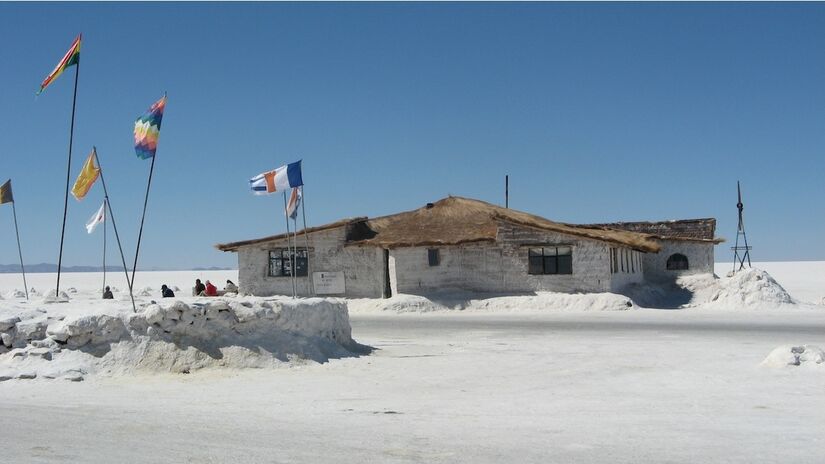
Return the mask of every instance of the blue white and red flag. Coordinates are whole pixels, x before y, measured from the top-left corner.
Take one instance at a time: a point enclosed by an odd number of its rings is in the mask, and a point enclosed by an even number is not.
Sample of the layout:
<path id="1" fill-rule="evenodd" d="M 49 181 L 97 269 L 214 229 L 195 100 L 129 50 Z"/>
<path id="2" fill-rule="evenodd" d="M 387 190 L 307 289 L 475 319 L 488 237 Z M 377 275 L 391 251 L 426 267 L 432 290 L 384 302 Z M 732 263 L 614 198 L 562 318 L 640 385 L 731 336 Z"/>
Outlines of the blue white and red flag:
<path id="1" fill-rule="evenodd" d="M 258 175 L 249 180 L 250 187 L 253 193 L 257 195 L 264 195 L 287 190 L 287 189 L 302 186 L 303 184 L 301 170 L 301 160 Z"/>

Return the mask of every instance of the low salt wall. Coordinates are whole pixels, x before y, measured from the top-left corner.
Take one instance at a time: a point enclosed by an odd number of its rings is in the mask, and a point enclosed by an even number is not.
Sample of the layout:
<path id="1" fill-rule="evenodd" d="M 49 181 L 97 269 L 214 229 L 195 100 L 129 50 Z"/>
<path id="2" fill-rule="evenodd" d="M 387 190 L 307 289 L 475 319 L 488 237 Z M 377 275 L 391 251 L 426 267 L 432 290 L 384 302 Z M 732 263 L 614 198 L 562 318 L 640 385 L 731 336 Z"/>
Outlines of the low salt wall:
<path id="1" fill-rule="evenodd" d="M 274 366 L 295 360 L 308 360 L 324 362 L 331 358 L 351 356 L 361 347 L 352 340 L 346 302 L 331 299 L 281 300 L 248 298 L 229 301 L 190 302 L 176 301 L 166 304 L 148 304 L 136 313 L 121 308 L 108 314 L 62 315 L 49 316 L 48 306 L 13 316 L 0 316 L 0 380 L 36 378 L 64 378 L 70 380 L 82 380 L 86 375 L 94 373 L 113 375 L 140 372 L 185 372 L 208 367 L 224 367 L 237 368 Z"/>

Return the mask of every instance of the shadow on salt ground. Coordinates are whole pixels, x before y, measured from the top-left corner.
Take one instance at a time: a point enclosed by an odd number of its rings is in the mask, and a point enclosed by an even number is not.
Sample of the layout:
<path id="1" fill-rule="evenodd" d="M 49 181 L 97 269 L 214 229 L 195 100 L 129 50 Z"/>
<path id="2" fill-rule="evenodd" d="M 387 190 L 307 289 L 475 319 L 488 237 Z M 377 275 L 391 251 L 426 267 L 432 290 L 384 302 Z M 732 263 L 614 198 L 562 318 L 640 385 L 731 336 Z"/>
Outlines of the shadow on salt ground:
<path id="1" fill-rule="evenodd" d="M 647 308 L 652 308 L 668 310 L 674 310 L 683 309 L 684 306 L 690 304 L 694 297 L 694 292 L 673 280 L 656 284 L 647 283 L 642 285 L 634 284 L 625 287 L 620 293 L 630 298 L 637 305 Z"/>
<path id="2" fill-rule="evenodd" d="M 453 309 L 464 309 L 470 305 L 472 300 L 482 300 L 506 297 L 533 297 L 539 295 L 535 292 L 530 291 L 526 292 L 489 292 L 485 291 L 471 292 L 464 290 L 457 290 L 455 291 L 446 291 L 415 293 L 410 293 L 409 295 L 425 298 L 431 302 L 441 306 Z"/>

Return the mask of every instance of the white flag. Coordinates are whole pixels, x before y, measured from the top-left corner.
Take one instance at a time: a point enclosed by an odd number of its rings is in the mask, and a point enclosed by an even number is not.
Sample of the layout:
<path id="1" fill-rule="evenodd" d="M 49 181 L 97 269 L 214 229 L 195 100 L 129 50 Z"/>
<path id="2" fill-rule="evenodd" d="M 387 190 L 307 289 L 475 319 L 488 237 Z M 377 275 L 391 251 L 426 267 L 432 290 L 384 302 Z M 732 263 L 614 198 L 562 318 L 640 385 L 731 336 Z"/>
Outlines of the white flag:
<path id="1" fill-rule="evenodd" d="M 86 225 L 87 232 L 90 234 L 94 231 L 98 224 L 104 222 L 105 218 L 105 200 L 99 210 L 95 214 L 95 215 L 90 218 Z"/>

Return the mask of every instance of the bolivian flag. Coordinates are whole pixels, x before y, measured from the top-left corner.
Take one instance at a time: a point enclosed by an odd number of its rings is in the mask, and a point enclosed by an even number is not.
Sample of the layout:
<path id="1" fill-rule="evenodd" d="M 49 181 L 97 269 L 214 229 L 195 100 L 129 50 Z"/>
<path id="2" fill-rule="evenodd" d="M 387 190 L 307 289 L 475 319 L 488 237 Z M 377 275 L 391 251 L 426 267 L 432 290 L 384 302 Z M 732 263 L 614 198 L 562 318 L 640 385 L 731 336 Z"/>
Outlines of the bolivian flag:
<path id="1" fill-rule="evenodd" d="M 72 189 L 73 196 L 78 200 L 82 200 L 91 188 L 99 176 L 100 170 L 95 164 L 96 151 L 94 147 L 84 164 L 82 169 Z"/>
<path id="2" fill-rule="evenodd" d="M 68 68 L 79 63 L 79 58 L 82 34 L 77 36 L 70 48 L 55 68 L 44 80 L 41 84 L 39 91 L 36 94 L 38 95 Z"/>

